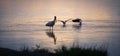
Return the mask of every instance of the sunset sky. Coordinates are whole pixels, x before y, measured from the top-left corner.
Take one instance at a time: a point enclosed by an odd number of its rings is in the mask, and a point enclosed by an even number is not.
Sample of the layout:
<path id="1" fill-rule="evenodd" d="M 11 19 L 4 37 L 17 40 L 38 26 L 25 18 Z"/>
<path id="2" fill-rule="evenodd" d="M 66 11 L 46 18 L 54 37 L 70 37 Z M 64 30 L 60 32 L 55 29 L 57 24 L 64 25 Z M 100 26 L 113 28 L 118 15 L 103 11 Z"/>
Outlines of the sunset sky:
<path id="1" fill-rule="evenodd" d="M 120 14 L 120 3 L 119 5 L 120 1 L 118 0 L 0 0 L 0 18 L 5 18 L 3 19 L 8 18 L 37 18 L 48 17 L 52 17 L 56 15 L 56 16 L 63 17 L 73 17 L 77 18 L 75 17 L 90 18 L 112 18 L 110 17 L 114 18 L 118 18 L 118 17 Z"/>

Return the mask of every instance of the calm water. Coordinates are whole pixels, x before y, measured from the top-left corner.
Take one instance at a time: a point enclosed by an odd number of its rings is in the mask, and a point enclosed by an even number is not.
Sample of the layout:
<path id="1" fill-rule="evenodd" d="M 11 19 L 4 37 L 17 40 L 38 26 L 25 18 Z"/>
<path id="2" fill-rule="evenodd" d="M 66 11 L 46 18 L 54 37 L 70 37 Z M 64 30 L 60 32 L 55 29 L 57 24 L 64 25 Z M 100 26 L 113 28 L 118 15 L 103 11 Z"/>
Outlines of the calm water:
<path id="1" fill-rule="evenodd" d="M 82 26 L 79 26 L 78 23 L 74 23 L 71 21 L 67 22 L 67 23 L 66 27 L 63 27 L 61 22 L 57 22 L 55 26 L 53 31 L 50 31 L 48 26 L 47 28 L 45 25 L 49 20 L 53 20 L 52 19 L 46 20 L 48 19 L 43 19 L 37 18 L 39 19 L 19 19 L 5 20 L 1 21 L 0 28 L 0 47 L 3 47 L 13 49 L 19 49 L 24 46 L 35 47 L 36 44 L 40 45 L 42 49 L 43 48 L 54 49 L 58 48 L 62 45 L 64 45 L 68 47 L 72 45 L 73 43 L 77 43 L 81 46 L 89 46 L 87 47 L 94 45 L 101 45 L 103 44 L 108 46 L 108 51 L 110 54 L 110 56 L 120 56 L 120 36 L 119 38 L 120 34 L 120 20 L 107 20 L 109 19 L 103 20 L 83 20 L 83 22 Z"/>

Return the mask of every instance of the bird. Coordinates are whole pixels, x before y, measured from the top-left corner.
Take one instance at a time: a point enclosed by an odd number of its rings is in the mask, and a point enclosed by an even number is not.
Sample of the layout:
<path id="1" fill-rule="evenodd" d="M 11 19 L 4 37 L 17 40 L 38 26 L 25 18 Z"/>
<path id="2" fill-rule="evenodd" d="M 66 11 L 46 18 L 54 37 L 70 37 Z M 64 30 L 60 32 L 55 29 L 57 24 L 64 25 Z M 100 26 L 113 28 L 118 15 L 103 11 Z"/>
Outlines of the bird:
<path id="1" fill-rule="evenodd" d="M 77 18 L 71 21 L 75 22 L 81 22 L 81 19 Z"/>
<path id="2" fill-rule="evenodd" d="M 50 29 L 52 28 L 53 29 L 54 24 L 55 26 L 56 18 L 58 17 L 54 16 L 54 20 L 52 21 L 50 21 L 45 25 L 51 28 Z"/>
<path id="3" fill-rule="evenodd" d="M 78 18 L 75 19 L 71 21 L 75 22 L 79 22 L 79 25 L 82 25 L 82 20 Z"/>
<path id="4" fill-rule="evenodd" d="M 57 20 L 63 23 L 63 26 L 66 26 L 66 22 L 67 22 L 72 19 L 69 19 L 64 21 L 62 20 Z"/>

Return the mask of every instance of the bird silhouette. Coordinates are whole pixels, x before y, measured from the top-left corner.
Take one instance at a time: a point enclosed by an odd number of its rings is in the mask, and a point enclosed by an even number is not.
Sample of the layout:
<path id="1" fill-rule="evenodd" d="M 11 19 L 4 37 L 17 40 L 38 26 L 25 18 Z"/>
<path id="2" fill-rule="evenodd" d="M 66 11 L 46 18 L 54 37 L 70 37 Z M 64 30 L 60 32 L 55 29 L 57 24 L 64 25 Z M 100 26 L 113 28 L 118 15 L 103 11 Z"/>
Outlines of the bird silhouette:
<path id="1" fill-rule="evenodd" d="M 75 22 L 81 22 L 82 20 L 78 18 L 77 18 L 71 21 Z"/>
<path id="2" fill-rule="evenodd" d="M 50 29 L 52 28 L 53 29 L 54 24 L 55 26 L 56 18 L 58 17 L 54 16 L 54 20 L 52 21 L 50 21 L 45 25 L 51 28 Z"/>
<path id="3" fill-rule="evenodd" d="M 63 26 L 66 26 L 66 22 L 67 22 L 72 19 L 68 19 L 64 21 L 62 20 L 57 20 L 63 23 Z"/>
<path id="4" fill-rule="evenodd" d="M 82 20 L 78 18 L 75 19 L 71 21 L 75 22 L 79 22 L 79 25 L 82 25 Z"/>

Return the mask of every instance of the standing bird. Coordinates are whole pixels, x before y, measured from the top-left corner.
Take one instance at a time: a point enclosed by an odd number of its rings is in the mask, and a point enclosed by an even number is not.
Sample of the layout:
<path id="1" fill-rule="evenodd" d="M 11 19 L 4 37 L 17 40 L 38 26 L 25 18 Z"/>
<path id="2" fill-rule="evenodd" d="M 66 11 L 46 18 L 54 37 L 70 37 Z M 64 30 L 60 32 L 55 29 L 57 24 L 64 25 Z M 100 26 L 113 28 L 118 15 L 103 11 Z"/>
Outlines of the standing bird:
<path id="1" fill-rule="evenodd" d="M 72 19 L 69 19 L 64 21 L 62 20 L 57 20 L 63 23 L 63 26 L 66 26 L 66 22 L 67 22 Z"/>
<path id="2" fill-rule="evenodd" d="M 53 29 L 54 24 L 55 26 L 56 18 L 58 17 L 54 16 L 54 20 L 52 21 L 50 21 L 45 25 L 48 26 L 50 27 L 50 30 L 52 28 Z"/>

